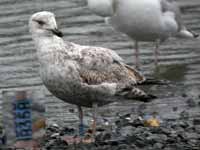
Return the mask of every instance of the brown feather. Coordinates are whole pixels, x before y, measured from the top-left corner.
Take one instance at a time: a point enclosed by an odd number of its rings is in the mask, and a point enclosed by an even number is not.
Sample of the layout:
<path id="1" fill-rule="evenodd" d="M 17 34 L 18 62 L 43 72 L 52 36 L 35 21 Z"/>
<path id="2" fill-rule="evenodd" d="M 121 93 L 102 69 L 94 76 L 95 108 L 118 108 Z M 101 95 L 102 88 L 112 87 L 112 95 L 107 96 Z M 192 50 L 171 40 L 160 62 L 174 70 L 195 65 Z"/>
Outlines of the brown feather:
<path id="1" fill-rule="evenodd" d="M 135 69 L 128 65 L 124 66 L 126 67 L 129 73 L 129 76 L 134 76 L 132 77 L 137 79 L 135 80 L 139 83 L 144 82 L 145 81 L 145 77 L 143 76 L 142 75 L 142 74 L 135 70 Z"/>
<path id="2" fill-rule="evenodd" d="M 140 83 L 140 82 L 144 81 L 144 77 L 138 72 L 132 68 L 130 66 L 118 63 L 113 63 L 113 64 L 109 66 L 103 70 L 88 70 L 84 69 L 80 71 L 80 75 L 83 81 L 84 82 L 90 85 L 95 84 L 100 84 L 104 82 L 106 82 L 113 83 L 111 82 L 120 83 L 124 82 L 126 83 L 130 82 L 132 84 Z"/>

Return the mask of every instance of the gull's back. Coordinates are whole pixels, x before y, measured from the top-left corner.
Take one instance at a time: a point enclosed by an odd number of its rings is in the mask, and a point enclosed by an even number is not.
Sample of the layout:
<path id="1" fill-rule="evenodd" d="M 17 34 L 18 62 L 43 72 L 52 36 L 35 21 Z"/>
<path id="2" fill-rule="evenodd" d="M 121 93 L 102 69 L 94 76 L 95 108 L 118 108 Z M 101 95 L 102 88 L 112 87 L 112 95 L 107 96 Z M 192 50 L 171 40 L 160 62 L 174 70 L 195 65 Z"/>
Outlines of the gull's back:
<path id="1" fill-rule="evenodd" d="M 115 13 L 113 17 L 111 17 L 111 24 L 116 28 L 122 32 L 127 33 L 130 37 L 134 37 L 134 39 L 141 40 L 150 40 L 156 38 L 162 31 L 162 24 L 160 12 L 161 10 L 159 0 L 116 0 L 115 3 Z"/>
<path id="2" fill-rule="evenodd" d="M 107 17 L 112 15 L 113 13 L 113 7 L 112 9 L 113 0 L 87 0 L 88 5 L 89 9 L 95 13 L 96 14 L 100 16 Z"/>

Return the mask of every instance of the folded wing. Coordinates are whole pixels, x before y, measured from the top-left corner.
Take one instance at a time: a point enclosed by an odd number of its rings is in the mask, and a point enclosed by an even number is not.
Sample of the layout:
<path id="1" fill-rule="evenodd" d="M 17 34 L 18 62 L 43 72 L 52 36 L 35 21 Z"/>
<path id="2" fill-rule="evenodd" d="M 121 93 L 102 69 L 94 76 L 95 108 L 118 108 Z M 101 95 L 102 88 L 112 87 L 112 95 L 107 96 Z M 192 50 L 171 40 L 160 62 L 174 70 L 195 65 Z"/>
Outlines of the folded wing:
<path id="1" fill-rule="evenodd" d="M 82 80 L 82 84 L 83 84 L 85 88 L 87 88 L 96 92 L 104 93 L 104 95 L 108 94 L 106 95 L 118 96 L 130 99 L 135 99 L 143 101 L 147 101 L 150 99 L 155 98 L 154 96 L 146 94 L 146 93 L 136 87 L 136 85 L 140 83 L 145 81 L 145 79 L 143 75 L 142 75 L 136 70 L 130 66 L 125 64 L 122 59 L 118 54 L 113 51 L 109 49 L 98 47 L 91 47 L 83 46 L 80 50 L 80 57 L 78 61 L 80 66 L 80 68 L 79 73 Z"/>

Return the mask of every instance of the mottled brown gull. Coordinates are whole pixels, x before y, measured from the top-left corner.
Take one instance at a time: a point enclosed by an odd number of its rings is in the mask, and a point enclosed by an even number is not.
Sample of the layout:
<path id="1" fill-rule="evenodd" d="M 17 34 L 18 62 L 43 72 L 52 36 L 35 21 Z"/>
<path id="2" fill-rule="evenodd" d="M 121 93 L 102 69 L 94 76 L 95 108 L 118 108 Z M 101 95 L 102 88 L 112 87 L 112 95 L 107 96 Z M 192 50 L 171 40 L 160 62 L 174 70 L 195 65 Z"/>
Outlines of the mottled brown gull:
<path id="1" fill-rule="evenodd" d="M 132 99 L 146 102 L 156 97 L 149 95 L 136 87 L 137 84 L 141 84 L 145 82 L 145 78 L 137 71 L 124 63 L 121 57 L 115 52 L 109 49 L 99 47 L 83 46 L 62 40 L 62 33 L 58 30 L 54 14 L 50 12 L 43 11 L 33 14 L 29 21 L 30 31 L 37 50 L 37 54 L 40 64 L 40 72 L 41 78 L 44 84 L 53 95 L 66 102 L 77 105 L 79 109 L 79 117 L 82 124 L 82 111 L 81 106 L 90 107 L 94 107 L 94 123 L 96 119 L 96 113 L 97 106 L 101 106 L 116 101 L 122 101 L 125 99 Z"/>
<path id="2" fill-rule="evenodd" d="M 190 31 L 186 28 L 181 18 L 181 14 L 179 6 L 175 0 L 102 0 L 104 1 L 96 0 L 88 0 L 88 6 L 92 11 L 98 15 L 105 17 L 109 17 L 107 20 L 114 28 L 126 34 L 130 37 L 135 41 L 135 54 L 136 58 L 135 61 L 137 67 L 139 67 L 139 56 L 138 43 L 139 41 L 152 42 L 156 42 L 156 47 L 154 52 L 155 58 L 155 64 L 157 64 L 158 57 L 159 51 L 159 44 L 164 41 L 168 38 L 173 36 L 183 38 L 197 38 L 198 34 Z"/>

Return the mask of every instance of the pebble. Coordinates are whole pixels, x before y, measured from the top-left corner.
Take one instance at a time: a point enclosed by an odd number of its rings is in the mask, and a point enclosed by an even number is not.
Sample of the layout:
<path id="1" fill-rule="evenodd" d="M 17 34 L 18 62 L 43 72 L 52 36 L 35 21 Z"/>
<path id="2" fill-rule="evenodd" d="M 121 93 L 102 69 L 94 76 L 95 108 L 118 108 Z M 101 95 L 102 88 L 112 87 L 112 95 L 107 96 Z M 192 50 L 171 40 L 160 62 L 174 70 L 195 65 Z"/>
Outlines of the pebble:
<path id="1" fill-rule="evenodd" d="M 51 126 L 46 129 L 48 131 L 46 135 L 46 139 L 43 143 L 43 150 L 52 150 L 59 146 L 59 149 L 64 149 L 68 150 L 72 149 L 81 150 L 180 150 L 199 150 L 200 144 L 200 130 L 199 119 L 194 119 L 190 122 L 186 116 L 184 115 L 188 113 L 186 111 L 181 113 L 184 117 L 180 117 L 181 119 L 170 121 L 164 120 L 160 127 L 152 127 L 144 126 L 142 119 L 131 119 L 128 115 L 120 116 L 116 122 L 115 126 L 115 131 L 102 128 L 106 126 L 99 127 L 96 134 L 95 143 L 86 144 L 82 143 L 74 145 L 70 145 L 62 140 L 62 136 L 71 135 L 76 133 L 75 129 L 66 127 L 64 128 L 59 127 Z M 123 123 L 124 120 L 128 122 Z M 127 117 L 129 118 L 127 121 Z"/>
<path id="2" fill-rule="evenodd" d="M 192 107 L 196 107 L 196 103 L 193 98 L 189 98 L 186 102 L 188 106 L 192 108 Z"/>
<path id="3" fill-rule="evenodd" d="M 200 125 L 200 118 L 197 118 L 193 119 L 193 124 L 196 125 Z"/>

